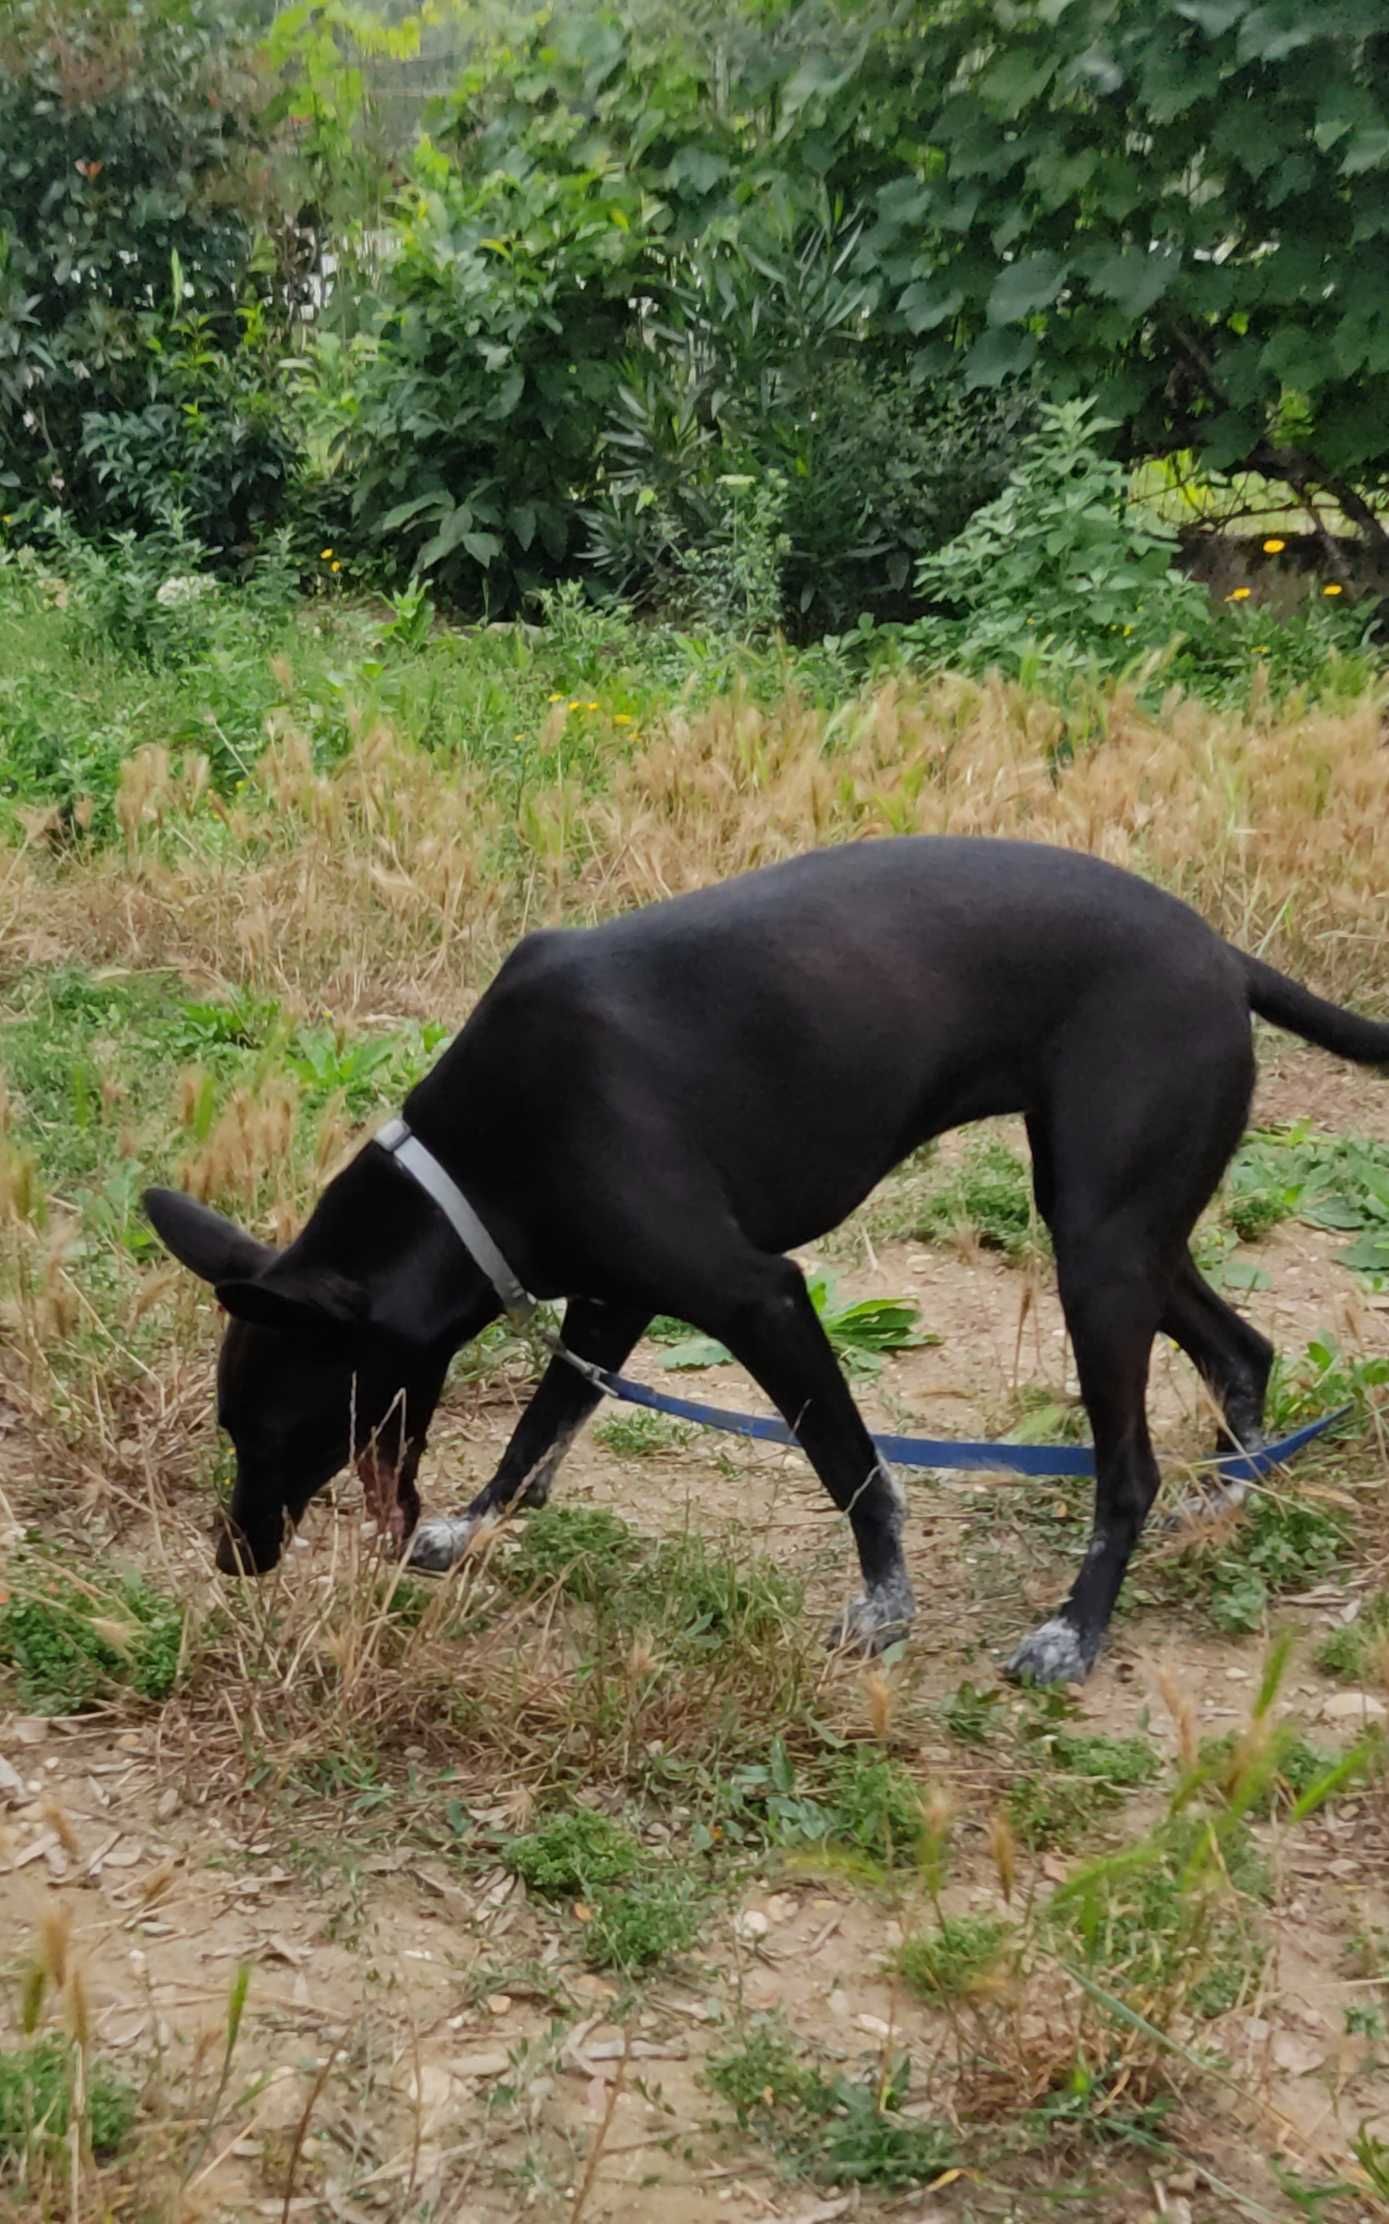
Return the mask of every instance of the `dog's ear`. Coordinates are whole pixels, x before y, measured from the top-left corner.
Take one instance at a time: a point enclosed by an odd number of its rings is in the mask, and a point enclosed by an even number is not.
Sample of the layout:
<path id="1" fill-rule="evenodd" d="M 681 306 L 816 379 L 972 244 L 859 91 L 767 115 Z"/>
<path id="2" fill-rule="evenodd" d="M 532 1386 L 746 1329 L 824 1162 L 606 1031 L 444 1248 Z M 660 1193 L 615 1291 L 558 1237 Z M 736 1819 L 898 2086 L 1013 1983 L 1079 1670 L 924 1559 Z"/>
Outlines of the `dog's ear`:
<path id="1" fill-rule="evenodd" d="M 299 1342 L 342 1345 L 345 1333 L 365 1326 L 368 1312 L 367 1292 L 360 1284 L 329 1269 L 271 1267 L 264 1276 L 246 1279 L 235 1277 L 216 1284 L 216 1296 L 227 1312 L 239 1320 L 274 1330 Z"/>
<path id="2" fill-rule="evenodd" d="M 226 1218 L 186 1194 L 165 1188 L 151 1188 L 143 1193 L 142 1207 L 164 1243 L 177 1259 L 202 1280 L 215 1285 L 230 1281 L 250 1281 L 264 1272 L 278 1255 L 273 1248 L 261 1243 Z"/>

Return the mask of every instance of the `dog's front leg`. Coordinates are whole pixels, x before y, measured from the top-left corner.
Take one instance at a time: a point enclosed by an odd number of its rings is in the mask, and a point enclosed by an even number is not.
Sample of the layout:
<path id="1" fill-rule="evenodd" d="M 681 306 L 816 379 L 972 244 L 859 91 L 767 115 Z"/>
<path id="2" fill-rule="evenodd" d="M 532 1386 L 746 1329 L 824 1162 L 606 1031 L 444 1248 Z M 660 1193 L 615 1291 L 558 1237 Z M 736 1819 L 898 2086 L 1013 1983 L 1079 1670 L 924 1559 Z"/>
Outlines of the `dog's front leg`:
<path id="1" fill-rule="evenodd" d="M 769 1259 L 756 1277 L 757 1287 L 743 1295 L 714 1328 L 779 1408 L 837 1507 L 849 1517 L 865 1588 L 833 1625 L 828 1643 L 875 1653 L 907 1635 L 916 1606 L 901 1547 L 905 1503 L 899 1487 L 880 1457 L 858 1412 L 799 1272 L 789 1261 Z"/>
<path id="2" fill-rule="evenodd" d="M 408 1555 L 409 1566 L 438 1574 L 465 1556 L 470 1540 L 479 1527 L 523 1506 L 533 1508 L 545 1504 L 555 1473 L 572 1441 L 603 1395 L 564 1359 L 552 1358 L 505 1451 L 495 1476 L 460 1513 L 423 1520 L 415 1531 Z M 579 1356 L 609 1371 L 622 1365 L 645 1329 L 649 1315 L 642 1311 L 575 1299 L 567 1308 L 563 1328 L 564 1343 Z"/>

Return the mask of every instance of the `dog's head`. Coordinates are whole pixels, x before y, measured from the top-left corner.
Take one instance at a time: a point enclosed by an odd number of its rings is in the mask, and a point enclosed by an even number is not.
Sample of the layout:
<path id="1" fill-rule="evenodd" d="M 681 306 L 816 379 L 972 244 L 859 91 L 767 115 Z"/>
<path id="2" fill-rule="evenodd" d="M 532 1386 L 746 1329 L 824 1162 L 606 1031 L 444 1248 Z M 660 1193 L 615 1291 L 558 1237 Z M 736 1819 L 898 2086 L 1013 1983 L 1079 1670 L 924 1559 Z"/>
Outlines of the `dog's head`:
<path id="1" fill-rule="evenodd" d="M 399 1545 L 413 1528 L 420 1512 L 414 1477 L 449 1357 L 436 1340 L 417 1340 L 374 1314 L 367 1285 L 324 1266 L 310 1265 L 261 1243 L 221 1215 L 180 1192 L 153 1188 L 142 1200 L 148 1216 L 173 1256 L 213 1288 L 228 1318 L 217 1369 L 218 1419 L 236 1450 L 236 1483 L 217 1535 L 217 1565 L 226 1573 L 266 1573 L 280 1558 L 288 1525 L 297 1523 L 309 1501 L 350 1460 L 355 1462 L 379 1526 Z"/>

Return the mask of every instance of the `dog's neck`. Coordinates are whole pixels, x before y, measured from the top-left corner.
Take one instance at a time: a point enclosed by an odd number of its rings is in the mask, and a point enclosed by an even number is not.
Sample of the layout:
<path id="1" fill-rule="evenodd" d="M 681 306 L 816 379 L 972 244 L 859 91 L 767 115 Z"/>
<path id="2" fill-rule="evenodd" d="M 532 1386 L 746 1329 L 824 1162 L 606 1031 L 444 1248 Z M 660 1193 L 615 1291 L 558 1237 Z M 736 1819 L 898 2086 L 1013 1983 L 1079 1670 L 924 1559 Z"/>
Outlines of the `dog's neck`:
<path id="1" fill-rule="evenodd" d="M 357 1279 L 369 1294 L 371 1319 L 409 1345 L 434 1348 L 449 1358 L 500 1316 L 503 1309 L 495 1288 L 427 1193 L 383 1154 L 368 1145 L 328 1187 L 292 1249 L 306 1267 L 324 1263 Z"/>

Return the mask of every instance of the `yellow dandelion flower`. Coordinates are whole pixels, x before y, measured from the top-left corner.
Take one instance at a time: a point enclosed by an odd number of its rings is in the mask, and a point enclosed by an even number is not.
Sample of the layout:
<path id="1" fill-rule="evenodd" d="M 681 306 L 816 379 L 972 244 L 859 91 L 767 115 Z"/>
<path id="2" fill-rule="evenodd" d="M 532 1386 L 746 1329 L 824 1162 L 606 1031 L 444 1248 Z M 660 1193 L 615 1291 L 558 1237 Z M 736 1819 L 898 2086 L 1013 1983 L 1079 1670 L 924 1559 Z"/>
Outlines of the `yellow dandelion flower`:
<path id="1" fill-rule="evenodd" d="M 1254 646 L 1254 654 L 1265 655 L 1269 653 L 1268 644 L 1258 644 Z"/>
<path id="2" fill-rule="evenodd" d="M 1277 537 L 1272 537 L 1265 540 L 1263 544 L 1263 552 L 1269 554 L 1277 554 L 1285 551 L 1286 543 L 1284 539 Z"/>
<path id="3" fill-rule="evenodd" d="M 571 711 L 579 710 L 583 707 L 577 699 L 571 699 L 566 703 L 566 708 Z"/>
<path id="4" fill-rule="evenodd" d="M 1249 598 L 1252 591 L 1249 586 L 1239 586 L 1233 590 L 1226 599 L 1232 601 L 1241 601 Z"/>
<path id="5" fill-rule="evenodd" d="M 335 574 L 340 573 L 343 567 L 341 560 L 334 560 L 330 565 L 330 570 Z"/>
<path id="6" fill-rule="evenodd" d="M 587 711 L 591 712 L 595 712 L 599 710 L 600 706 L 598 702 L 594 700 L 590 700 L 583 704 L 583 708 Z"/>
<path id="7" fill-rule="evenodd" d="M 548 697 L 549 704 L 553 704 L 565 701 L 565 697 L 562 690 L 550 694 Z"/>
<path id="8" fill-rule="evenodd" d="M 1323 597 L 1339 597 L 1345 591 L 1339 583 L 1328 583 L 1321 590 Z"/>
<path id="9" fill-rule="evenodd" d="M 330 547 L 326 547 L 320 551 L 321 560 L 327 562 L 331 561 L 334 555 L 334 550 Z"/>
<path id="10" fill-rule="evenodd" d="M 630 726 L 634 724 L 634 719 L 630 714 L 616 713 L 613 718 L 613 724 L 620 726 Z"/>

